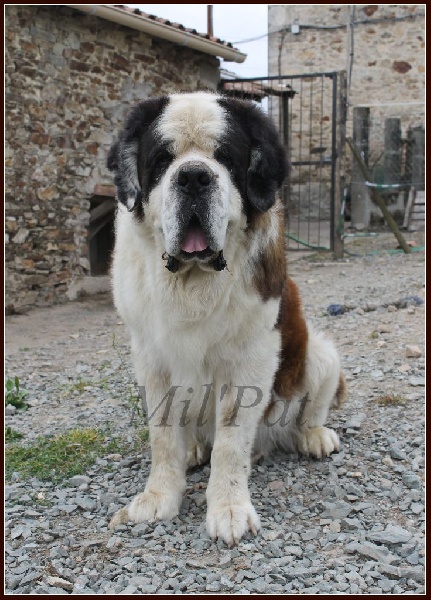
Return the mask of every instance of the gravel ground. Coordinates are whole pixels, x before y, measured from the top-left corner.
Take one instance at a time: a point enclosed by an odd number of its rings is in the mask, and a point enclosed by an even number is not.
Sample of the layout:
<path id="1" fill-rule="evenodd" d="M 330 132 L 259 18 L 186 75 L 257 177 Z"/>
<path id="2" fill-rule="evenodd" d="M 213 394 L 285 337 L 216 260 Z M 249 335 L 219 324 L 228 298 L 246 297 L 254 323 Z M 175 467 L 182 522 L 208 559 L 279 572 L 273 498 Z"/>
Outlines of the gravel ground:
<path id="1" fill-rule="evenodd" d="M 209 474 L 208 465 L 188 475 L 188 486 L 179 517 L 173 521 L 119 527 L 112 533 L 107 527 L 111 515 L 143 489 L 150 465 L 149 452 L 104 456 L 82 476 L 76 476 L 58 485 L 33 479 L 23 481 L 16 472 L 6 488 L 6 593 L 32 594 L 253 593 L 319 593 L 371 594 L 424 593 L 424 374 L 424 305 L 412 296 L 424 299 L 424 253 L 407 256 L 380 254 L 334 262 L 318 257 L 293 258 L 290 270 L 301 289 L 306 313 L 318 328 L 330 331 L 338 345 L 349 386 L 349 398 L 343 409 L 330 415 L 330 424 L 339 433 L 342 443 L 340 452 L 320 462 L 295 455 L 275 454 L 253 468 L 250 483 L 251 494 L 262 521 L 262 530 L 256 538 L 249 534 L 236 548 L 228 549 L 222 542 L 212 543 L 205 530 L 205 491 Z M 121 434 L 131 442 L 136 435 L 127 398 L 133 385 L 126 335 L 107 295 L 7 319 L 6 376 L 18 376 L 23 387 L 30 391 L 28 412 L 6 411 L 6 425 L 23 434 L 26 443 L 38 436 L 62 432 L 77 426 L 111 427 L 113 436 Z M 340 304 L 344 313 L 333 317 L 326 311 L 329 304 Z"/>

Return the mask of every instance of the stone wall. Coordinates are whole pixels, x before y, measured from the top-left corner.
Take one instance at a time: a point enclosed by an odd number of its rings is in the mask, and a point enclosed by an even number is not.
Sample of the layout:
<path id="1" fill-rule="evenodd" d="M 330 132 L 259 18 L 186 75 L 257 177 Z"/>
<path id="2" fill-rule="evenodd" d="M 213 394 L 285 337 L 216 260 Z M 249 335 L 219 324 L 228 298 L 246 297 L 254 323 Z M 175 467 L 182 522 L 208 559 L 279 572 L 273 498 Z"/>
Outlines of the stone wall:
<path id="1" fill-rule="evenodd" d="M 373 159 L 380 156 L 384 150 L 382 133 L 386 117 L 399 117 L 402 124 L 402 133 L 406 137 L 408 129 L 424 123 L 425 59 L 425 5 L 355 5 L 354 21 L 353 66 L 351 73 L 351 84 L 348 90 L 347 135 L 352 136 L 352 115 L 354 106 L 363 105 L 371 106 L 373 118 L 370 134 L 370 145 L 373 149 Z M 352 49 L 349 23 L 351 6 L 347 5 L 269 5 L 269 75 L 298 75 L 323 72 L 349 71 L 350 54 Z M 313 81 L 292 80 L 293 86 L 298 93 L 292 102 L 292 110 L 302 102 L 301 120 L 293 121 L 292 134 L 292 154 L 297 153 L 297 147 L 328 146 L 330 138 L 329 130 L 331 123 L 331 92 L 326 93 L 321 106 L 316 104 L 312 111 L 318 121 L 309 124 L 309 89 Z M 293 169 L 291 177 L 292 187 L 302 184 L 300 174 Z M 348 180 L 351 172 L 351 152 L 346 149 L 346 172 Z M 322 144 L 314 138 L 320 134 L 320 126 L 325 119 Z M 290 28 L 296 22 L 299 27 L 299 33 L 293 33 Z M 312 204 L 318 202 L 320 193 L 312 197 Z M 315 179 L 310 182 L 315 188 L 319 180 Z M 330 169 L 322 182 L 327 183 Z"/>
<path id="2" fill-rule="evenodd" d="M 5 202 L 6 222 L 6 305 L 9 312 L 24 310 L 34 305 L 47 305 L 67 300 L 68 291 L 89 274 L 87 233 L 90 202 L 97 185 L 112 184 L 112 178 L 105 166 L 106 154 L 129 106 L 142 98 L 182 90 L 215 89 L 219 78 L 219 63 L 216 58 L 74 10 L 64 6 L 8 5 L 6 11 L 6 178 Z"/>
<path id="3" fill-rule="evenodd" d="M 352 81 L 349 97 L 350 105 L 391 102 L 424 101 L 425 78 L 425 30 L 424 5 L 356 5 L 355 21 L 364 21 L 355 25 L 354 34 Z M 269 75 L 284 74 L 288 75 L 319 72 L 337 71 L 347 69 L 350 50 L 350 29 L 345 27 L 349 19 L 349 5 L 269 5 Z M 290 27 L 297 18 L 300 30 L 298 34 L 291 33 Z M 338 27 L 334 29 L 323 29 L 323 27 Z"/>

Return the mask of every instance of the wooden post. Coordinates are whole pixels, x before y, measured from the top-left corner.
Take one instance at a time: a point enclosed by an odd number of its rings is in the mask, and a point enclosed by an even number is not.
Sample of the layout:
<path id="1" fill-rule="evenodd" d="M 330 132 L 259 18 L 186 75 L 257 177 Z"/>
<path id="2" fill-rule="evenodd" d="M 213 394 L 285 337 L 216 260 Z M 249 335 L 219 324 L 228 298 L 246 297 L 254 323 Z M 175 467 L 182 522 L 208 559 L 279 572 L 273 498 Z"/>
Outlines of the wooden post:
<path id="1" fill-rule="evenodd" d="M 370 222 L 370 207 L 369 192 L 365 185 L 365 180 L 358 164 L 355 160 L 352 165 L 351 204 L 351 223 L 353 227 L 358 226 L 368 227 Z M 368 166 L 369 146 L 369 131 L 370 109 L 367 107 L 353 107 L 353 142 L 366 166 Z"/>
<path id="2" fill-rule="evenodd" d="M 377 188 L 373 187 L 371 189 L 375 203 L 379 206 L 388 224 L 405 253 L 411 253 L 411 249 L 407 244 L 391 214 L 387 208 L 385 203 Z M 351 149 L 355 159 L 359 166 L 366 181 L 370 183 L 374 183 L 372 175 L 367 166 L 364 162 L 353 142 L 349 137 L 347 141 Z"/>
<path id="3" fill-rule="evenodd" d="M 413 128 L 412 133 L 412 181 L 417 191 L 421 191 L 425 190 L 425 133 L 424 128 L 421 126 Z"/>
<path id="4" fill-rule="evenodd" d="M 395 184 L 400 183 L 401 173 L 401 123 L 399 118 L 385 118 L 384 139 L 384 184 Z M 389 192 L 393 193 L 394 189 L 388 188 Z"/>
<path id="5" fill-rule="evenodd" d="M 335 184 L 334 205 L 334 235 L 333 246 L 334 258 L 342 258 L 344 254 L 344 215 L 342 215 L 341 210 L 343 200 L 345 180 L 345 153 L 347 106 L 347 87 L 346 83 L 347 79 L 345 70 L 338 73 L 337 78 L 337 127 L 336 154 Z"/>

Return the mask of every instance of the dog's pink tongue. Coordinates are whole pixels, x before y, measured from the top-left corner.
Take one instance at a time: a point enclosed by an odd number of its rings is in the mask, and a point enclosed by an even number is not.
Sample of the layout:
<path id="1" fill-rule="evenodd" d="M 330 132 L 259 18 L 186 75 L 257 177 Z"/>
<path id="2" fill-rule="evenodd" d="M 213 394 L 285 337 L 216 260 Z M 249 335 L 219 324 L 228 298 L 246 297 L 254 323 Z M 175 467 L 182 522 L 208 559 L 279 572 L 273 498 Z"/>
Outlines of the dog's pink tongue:
<path id="1" fill-rule="evenodd" d="M 208 243 L 205 237 L 204 233 L 200 227 L 191 227 L 186 233 L 186 235 L 181 247 L 182 250 L 187 253 L 198 252 L 204 250 L 208 247 Z"/>

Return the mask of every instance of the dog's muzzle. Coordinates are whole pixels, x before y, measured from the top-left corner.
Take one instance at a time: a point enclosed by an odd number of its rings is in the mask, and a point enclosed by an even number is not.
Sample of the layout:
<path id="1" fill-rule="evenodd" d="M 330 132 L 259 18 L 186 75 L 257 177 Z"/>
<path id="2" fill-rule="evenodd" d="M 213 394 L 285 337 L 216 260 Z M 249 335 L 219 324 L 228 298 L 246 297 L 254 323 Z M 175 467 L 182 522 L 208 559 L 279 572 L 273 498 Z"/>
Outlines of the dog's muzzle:
<path id="1" fill-rule="evenodd" d="M 175 256 L 164 253 L 163 258 L 167 261 L 166 268 L 172 272 L 178 272 L 181 262 L 198 261 L 212 266 L 215 270 L 220 271 L 226 267 L 226 262 L 223 256 L 223 251 L 215 249 L 216 245 L 211 235 L 210 218 L 210 206 L 217 183 L 215 174 L 206 164 L 200 161 L 191 161 L 182 165 L 173 178 L 173 183 L 180 207 L 179 213 L 181 217 L 180 229 L 178 239 L 178 251 Z"/>

